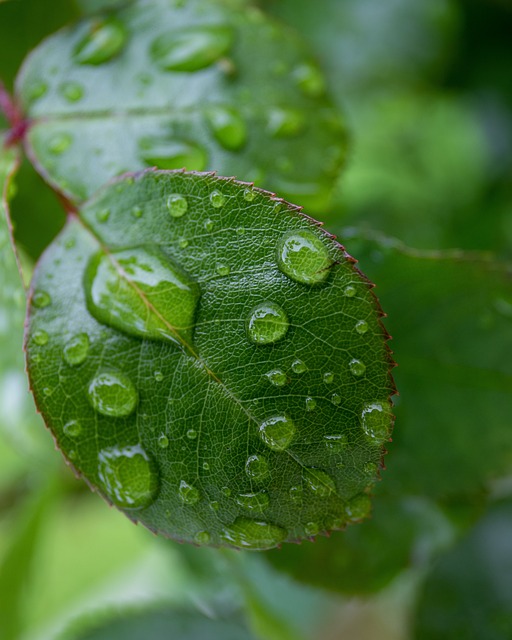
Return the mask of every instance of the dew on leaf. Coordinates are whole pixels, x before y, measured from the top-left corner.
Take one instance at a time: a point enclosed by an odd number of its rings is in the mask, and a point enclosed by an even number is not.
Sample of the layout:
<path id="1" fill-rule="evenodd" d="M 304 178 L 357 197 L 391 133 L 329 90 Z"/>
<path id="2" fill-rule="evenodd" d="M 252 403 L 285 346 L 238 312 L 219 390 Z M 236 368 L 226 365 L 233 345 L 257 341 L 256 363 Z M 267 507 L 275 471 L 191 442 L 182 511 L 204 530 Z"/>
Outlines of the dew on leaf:
<path id="1" fill-rule="evenodd" d="M 377 475 L 378 471 L 378 467 L 375 463 L 371 462 L 366 462 L 363 468 L 365 473 L 365 474 L 373 478 Z"/>
<path id="2" fill-rule="evenodd" d="M 364 494 L 359 494 L 353 498 L 346 504 L 345 509 L 346 514 L 349 520 L 356 521 L 366 518 L 370 514 L 371 508 L 371 501 L 368 495 Z"/>
<path id="3" fill-rule="evenodd" d="M 340 434 L 333 435 L 328 435 L 324 436 L 324 440 L 326 448 L 331 451 L 336 453 L 341 452 L 346 448 L 347 444 L 347 436 Z"/>
<path id="4" fill-rule="evenodd" d="M 159 436 L 158 441 L 158 446 L 162 449 L 166 449 L 169 445 L 169 441 L 168 437 L 164 434 L 163 434 Z"/>
<path id="5" fill-rule="evenodd" d="M 210 543 L 211 538 L 210 534 L 206 531 L 201 531 L 197 533 L 196 533 L 194 537 L 194 540 L 197 544 L 202 545 L 206 545 Z"/>
<path id="6" fill-rule="evenodd" d="M 297 84 L 304 94 L 310 97 L 319 97 L 325 92 L 325 80 L 320 70 L 314 65 L 310 63 L 305 63 L 295 69 L 294 74 Z"/>
<path id="7" fill-rule="evenodd" d="M 301 502 L 303 498 L 303 487 L 300 485 L 296 486 L 292 486 L 289 491 L 289 495 L 291 500 L 295 502 Z"/>
<path id="8" fill-rule="evenodd" d="M 261 303 L 254 307 L 251 311 L 247 320 L 246 325 L 247 335 L 250 341 L 259 345 L 271 344 L 283 338 L 287 332 L 289 327 L 289 322 L 285 311 L 276 303 L 270 301 Z"/>
<path id="9" fill-rule="evenodd" d="M 131 211 L 132 216 L 135 218 L 141 218 L 143 214 L 143 212 L 142 208 L 138 206 L 134 206 Z"/>
<path id="10" fill-rule="evenodd" d="M 254 493 L 249 493 L 241 494 L 236 497 L 236 501 L 239 506 L 249 511 L 256 512 L 261 512 L 265 510 L 269 507 L 270 502 L 268 494 L 265 492 L 258 492 Z"/>
<path id="11" fill-rule="evenodd" d="M 223 263 L 219 263 L 216 267 L 216 270 L 219 276 L 224 276 L 222 277 L 229 275 L 230 271 L 230 269 L 229 265 Z"/>
<path id="12" fill-rule="evenodd" d="M 221 490 L 224 496 L 229 497 L 230 497 L 232 492 L 230 488 L 228 487 L 223 487 Z"/>
<path id="13" fill-rule="evenodd" d="M 277 369 L 269 372 L 265 374 L 265 376 L 271 384 L 277 387 L 283 387 L 287 382 L 287 375 L 281 370 Z"/>
<path id="14" fill-rule="evenodd" d="M 107 222 L 110 217 L 110 210 L 107 208 L 103 209 L 101 209 L 96 212 L 96 218 L 99 223 L 103 223 Z"/>
<path id="15" fill-rule="evenodd" d="M 159 488 L 159 478 L 154 464 L 140 444 L 123 448 L 113 447 L 101 450 L 98 455 L 98 475 L 102 486 L 107 495 L 117 506 L 128 509 L 136 509 L 149 506 L 154 500 Z"/>
<path id="16" fill-rule="evenodd" d="M 296 432 L 296 428 L 292 420 L 287 415 L 280 415 L 271 417 L 262 422 L 259 428 L 259 434 L 264 443 L 271 449 L 277 451 L 282 451 L 286 449 L 293 440 Z"/>
<path id="17" fill-rule="evenodd" d="M 269 474 L 269 470 L 268 463 L 265 457 L 255 454 L 250 456 L 249 456 L 246 462 L 245 467 L 246 474 L 252 479 L 256 481 L 260 481 L 266 478 Z"/>
<path id="18" fill-rule="evenodd" d="M 252 187 L 247 187 L 244 191 L 244 198 L 247 202 L 251 202 L 255 199 L 256 195 L 256 194 Z"/>
<path id="19" fill-rule="evenodd" d="M 32 339 L 35 344 L 39 346 L 44 346 L 48 343 L 49 339 L 49 336 L 47 332 L 43 330 L 38 330 L 33 333 Z"/>
<path id="20" fill-rule="evenodd" d="M 318 469 L 308 468 L 304 470 L 303 476 L 307 486 L 312 492 L 321 497 L 326 497 L 335 492 L 336 488 L 333 478 L 323 471 Z"/>
<path id="21" fill-rule="evenodd" d="M 205 149 L 196 144 L 183 141 L 161 138 L 143 138 L 139 143 L 139 153 L 142 160 L 149 167 L 156 166 L 162 169 L 169 170 L 181 169 L 184 168 L 190 171 L 203 171 L 207 165 L 207 154 Z"/>
<path id="22" fill-rule="evenodd" d="M 355 326 L 356 332 L 360 334 L 361 335 L 365 334 L 368 330 L 368 324 L 365 320 L 361 320 L 357 322 Z"/>
<path id="23" fill-rule="evenodd" d="M 352 359 L 349 364 L 349 366 L 351 373 L 355 376 L 359 377 L 363 376 L 366 370 L 366 366 L 364 363 L 357 359 Z"/>
<path id="24" fill-rule="evenodd" d="M 343 295 L 346 297 L 351 298 L 355 296 L 356 292 L 356 290 L 354 286 L 352 285 L 348 285 L 344 288 Z"/>
<path id="25" fill-rule="evenodd" d="M 305 403 L 306 405 L 306 410 L 309 412 L 313 411 L 316 407 L 317 403 L 315 399 L 311 397 L 306 397 Z"/>
<path id="26" fill-rule="evenodd" d="M 111 417 L 124 417 L 129 415 L 134 411 L 138 401 L 138 394 L 133 383 L 128 376 L 119 371 L 104 371 L 95 376 L 89 383 L 87 390 L 87 396 L 93 408 L 100 414 Z"/>
<path id="27" fill-rule="evenodd" d="M 191 428 L 192 429 L 188 429 L 186 434 L 188 439 L 189 439 L 193 440 L 197 438 L 197 432 L 195 429 Z"/>
<path id="28" fill-rule="evenodd" d="M 48 87 L 46 83 L 38 81 L 32 84 L 28 89 L 27 95 L 30 102 L 34 102 L 42 97 L 47 93 Z"/>
<path id="29" fill-rule="evenodd" d="M 222 537 L 225 542 L 235 547 L 251 550 L 261 550 L 270 549 L 277 546 L 285 540 L 287 536 L 287 532 L 284 528 L 265 522 L 257 521 L 240 517 L 230 526 L 225 528 L 222 533 Z"/>
<path id="30" fill-rule="evenodd" d="M 390 403 L 386 401 L 380 402 L 372 402 L 364 405 L 362 413 L 362 424 L 363 430 L 368 439 L 378 445 L 381 445 L 389 439 L 392 423 L 392 416 Z"/>
<path id="31" fill-rule="evenodd" d="M 192 485 L 188 483 L 184 480 L 181 480 L 178 492 L 179 497 L 182 502 L 186 505 L 193 505 L 198 503 L 200 499 L 200 494 L 198 490 Z"/>
<path id="32" fill-rule="evenodd" d="M 208 67 L 229 52 L 233 39 L 233 34 L 230 28 L 218 25 L 214 26 L 193 27 L 177 29 L 159 36 L 151 45 L 150 54 L 155 64 L 165 71 L 192 72 Z"/>
<path id="33" fill-rule="evenodd" d="M 323 374 L 323 378 L 322 378 L 324 383 L 329 385 L 333 383 L 334 381 L 334 374 L 331 372 L 326 372 Z"/>
<path id="34" fill-rule="evenodd" d="M 210 199 L 211 205 L 215 208 L 220 208 L 224 205 L 226 200 L 224 195 L 220 192 L 218 190 L 214 190 L 210 195 Z"/>
<path id="35" fill-rule="evenodd" d="M 209 463 L 205 461 L 206 462 L 203 462 L 202 468 L 206 471 L 207 471 L 211 468 L 210 467 Z"/>
<path id="36" fill-rule="evenodd" d="M 77 420 L 71 420 L 64 425 L 63 430 L 64 434 L 69 437 L 74 438 L 80 435 L 82 431 L 81 423 Z"/>
<path id="37" fill-rule="evenodd" d="M 308 369 L 307 365 L 301 360 L 297 359 L 292 362 L 292 363 L 291 367 L 293 372 L 297 374 L 300 374 L 305 373 Z"/>
<path id="38" fill-rule="evenodd" d="M 218 105 L 215 105 L 207 109 L 206 116 L 209 125 L 217 141 L 226 149 L 232 151 L 237 151 L 243 147 L 247 138 L 247 128 L 245 122 L 239 113 L 235 110 L 231 108 Z"/>
<path id="39" fill-rule="evenodd" d="M 280 270 L 288 277 L 300 283 L 311 285 L 322 283 L 328 278 L 332 261 L 324 244 L 316 235 L 307 230 L 298 230 L 283 235 L 277 246 L 277 263 Z"/>
<path id="40" fill-rule="evenodd" d="M 303 112 L 290 108 L 273 108 L 269 114 L 268 129 L 271 135 L 279 138 L 286 137 L 292 137 L 297 135 L 302 132 L 305 126 L 305 120 Z"/>
<path id="41" fill-rule="evenodd" d="M 207 219 L 204 223 L 204 227 L 207 232 L 209 233 L 213 231 L 215 225 L 214 224 L 213 220 L 209 219 Z"/>
<path id="42" fill-rule="evenodd" d="M 338 393 L 333 393 L 330 399 L 333 405 L 338 406 L 341 404 L 341 399 L 342 401 L 341 395 Z"/>
<path id="43" fill-rule="evenodd" d="M 163 381 L 164 377 L 162 371 L 158 370 L 154 372 L 154 379 L 158 382 L 159 382 Z"/>
<path id="44" fill-rule="evenodd" d="M 200 294 L 198 285 L 183 271 L 169 259 L 157 248 L 139 247 L 109 254 L 100 251 L 92 257 L 87 268 L 85 281 L 87 305 L 90 312 L 99 322 L 138 337 L 177 342 L 190 343 L 196 308 Z"/>
<path id="45" fill-rule="evenodd" d="M 187 212 L 188 208 L 188 204 L 187 199 L 183 196 L 179 194 L 171 194 L 167 199 L 167 208 L 171 216 L 175 218 L 180 218 Z"/>
<path id="46" fill-rule="evenodd" d="M 308 522 L 304 527 L 305 532 L 308 536 L 312 536 L 317 535 L 320 529 L 318 523 L 314 522 Z"/>
<path id="47" fill-rule="evenodd" d="M 83 363 L 88 356 L 90 344 L 89 336 L 85 333 L 79 333 L 72 337 L 65 345 L 63 351 L 63 356 L 66 363 L 71 366 L 77 366 Z"/>
<path id="48" fill-rule="evenodd" d="M 59 155 L 65 152 L 69 148 L 72 143 L 73 139 L 70 133 L 56 133 L 48 142 L 48 150 L 51 154 L 55 155 Z"/>
<path id="49" fill-rule="evenodd" d="M 110 18 L 100 21 L 94 21 L 91 25 L 89 31 L 86 35 L 78 44 L 74 50 L 73 56 L 75 61 L 83 65 L 99 65 L 108 62 L 120 53 L 126 44 L 128 35 L 125 27 L 120 21 L 114 18 Z"/>
<path id="50" fill-rule="evenodd" d="M 61 84 L 59 88 L 60 93 L 67 101 L 72 103 L 77 102 L 82 99 L 84 93 L 84 89 L 82 85 L 76 82 L 69 81 Z"/>
<path id="51" fill-rule="evenodd" d="M 32 297 L 32 303 L 35 307 L 40 308 L 45 308 L 51 304 L 51 298 L 49 294 L 45 291 L 39 290 L 40 291 L 35 291 Z"/>

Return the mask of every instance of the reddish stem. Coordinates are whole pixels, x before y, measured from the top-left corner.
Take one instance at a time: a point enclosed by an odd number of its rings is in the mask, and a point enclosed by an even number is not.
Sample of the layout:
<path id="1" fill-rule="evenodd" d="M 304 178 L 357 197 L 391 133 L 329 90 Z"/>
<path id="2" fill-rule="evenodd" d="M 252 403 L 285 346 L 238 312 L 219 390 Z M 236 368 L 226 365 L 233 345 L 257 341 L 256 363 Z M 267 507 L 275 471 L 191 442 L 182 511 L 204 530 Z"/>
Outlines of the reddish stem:
<path id="1" fill-rule="evenodd" d="M 0 109 L 5 115 L 11 127 L 6 139 L 6 145 L 10 146 L 22 140 L 28 128 L 28 120 L 24 119 L 23 115 L 13 99 L 6 89 L 3 83 L 0 80 Z"/>

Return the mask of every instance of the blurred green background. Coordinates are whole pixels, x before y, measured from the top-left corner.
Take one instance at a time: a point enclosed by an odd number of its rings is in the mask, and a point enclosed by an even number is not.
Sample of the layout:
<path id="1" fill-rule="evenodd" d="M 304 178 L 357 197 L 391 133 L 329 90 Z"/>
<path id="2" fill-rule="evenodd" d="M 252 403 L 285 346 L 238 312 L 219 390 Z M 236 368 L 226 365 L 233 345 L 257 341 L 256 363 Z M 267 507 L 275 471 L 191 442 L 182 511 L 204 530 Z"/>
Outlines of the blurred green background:
<path id="1" fill-rule="evenodd" d="M 190 548 L 155 538 L 108 507 L 72 476 L 33 407 L 25 379 L 22 350 L 23 296 L 7 242 L 0 240 L 0 639 L 9 640 L 152 638 L 231 638 L 359 640 L 408 640 L 447 639 L 506 640 L 512 638 L 512 246 L 512 2 L 502 0 L 261 0 L 258 6 L 299 32 L 326 74 L 328 88 L 348 123 L 352 145 L 347 166 L 335 187 L 333 202 L 322 218 L 377 286 L 397 362 L 396 427 L 370 521 L 316 542 L 257 554 Z M 120 3 L 104 0 L 4 0 L 0 2 L 0 76 L 9 91 L 25 55 L 47 35 L 84 14 Z M 60 203 L 25 160 L 17 177 L 11 208 L 17 239 L 26 274 L 65 221 Z"/>

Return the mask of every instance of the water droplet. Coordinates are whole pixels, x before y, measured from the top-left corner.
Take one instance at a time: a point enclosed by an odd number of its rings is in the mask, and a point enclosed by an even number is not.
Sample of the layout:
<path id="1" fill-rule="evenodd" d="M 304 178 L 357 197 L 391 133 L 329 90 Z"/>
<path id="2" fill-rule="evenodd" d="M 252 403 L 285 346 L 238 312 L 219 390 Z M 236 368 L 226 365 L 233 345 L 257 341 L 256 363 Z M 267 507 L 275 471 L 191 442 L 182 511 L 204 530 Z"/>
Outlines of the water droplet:
<path id="1" fill-rule="evenodd" d="M 48 397 L 51 395 L 52 395 L 53 391 L 51 388 L 47 387 L 46 387 L 44 388 L 43 389 L 43 394 Z"/>
<path id="2" fill-rule="evenodd" d="M 163 381 L 164 377 L 163 373 L 159 370 L 158 370 L 154 372 L 154 377 L 157 382 L 159 382 Z"/>
<path id="3" fill-rule="evenodd" d="M 188 208 L 188 204 L 187 200 L 184 196 L 177 194 L 173 194 L 168 197 L 167 202 L 167 207 L 171 216 L 175 218 L 181 217 L 187 212 Z"/>
<path id="4" fill-rule="evenodd" d="M 318 523 L 314 522 L 309 522 L 304 526 L 304 530 L 306 534 L 306 535 L 311 536 L 317 535 L 319 531 L 319 527 Z"/>
<path id="5" fill-rule="evenodd" d="M 152 503 L 159 488 L 159 480 L 154 464 L 140 445 L 121 448 L 116 447 L 104 449 L 98 454 L 98 475 L 106 493 L 115 504 L 123 508 L 143 508 Z"/>
<path id="6" fill-rule="evenodd" d="M 212 501 L 209 505 L 212 510 L 217 511 L 218 511 L 220 507 L 220 503 L 217 501 Z"/>
<path id="7" fill-rule="evenodd" d="M 38 81 L 30 85 L 27 92 L 27 95 L 29 102 L 33 102 L 39 99 L 45 95 L 48 89 L 48 87 L 46 83 Z"/>
<path id="8" fill-rule="evenodd" d="M 363 376 L 366 370 L 366 365 L 362 362 L 361 361 L 356 359 L 352 359 L 349 364 L 349 367 L 352 374 L 358 377 Z"/>
<path id="9" fill-rule="evenodd" d="M 76 243 L 76 242 L 75 238 L 72 237 L 67 240 L 64 245 L 66 249 L 70 249 L 75 247 Z"/>
<path id="10" fill-rule="evenodd" d="M 290 499 L 295 502 L 302 502 L 303 496 L 303 488 L 300 484 L 299 486 L 292 486 L 289 491 Z"/>
<path id="11" fill-rule="evenodd" d="M 288 277 L 298 282 L 311 285 L 318 284 L 326 280 L 329 274 L 332 261 L 324 244 L 318 237 L 308 230 L 298 230 L 284 235 L 280 240 L 277 247 L 277 261 L 279 269 Z"/>
<path id="12" fill-rule="evenodd" d="M 63 356 L 66 363 L 71 366 L 77 366 L 83 363 L 86 359 L 88 355 L 90 345 L 89 336 L 85 333 L 80 333 L 71 338 L 64 347 L 63 352 Z"/>
<path id="13" fill-rule="evenodd" d="M 127 32 L 123 24 L 118 20 L 114 18 L 110 18 L 100 21 L 97 20 L 92 22 L 88 34 L 79 42 L 74 51 L 74 60 L 80 64 L 87 65 L 99 65 L 109 61 L 119 54 L 125 45 L 127 40 Z"/>
<path id="14" fill-rule="evenodd" d="M 327 449 L 335 453 L 339 453 L 343 451 L 346 447 L 348 443 L 347 435 L 335 434 L 337 435 L 328 435 L 324 436 L 325 445 Z"/>
<path id="15" fill-rule="evenodd" d="M 122 417 L 130 415 L 134 410 L 138 401 L 138 394 L 131 380 L 123 373 L 116 371 L 107 371 L 100 373 L 91 380 L 88 386 L 87 393 L 90 402 L 94 409 L 103 415 L 111 417 Z"/>
<path id="16" fill-rule="evenodd" d="M 131 211 L 131 214 L 133 217 L 138 219 L 142 217 L 143 213 L 143 210 L 138 206 L 134 206 Z"/>
<path id="17" fill-rule="evenodd" d="M 335 406 L 339 406 L 341 403 L 341 399 L 342 401 L 341 395 L 337 393 L 333 393 L 331 396 L 331 401 Z"/>
<path id="18" fill-rule="evenodd" d="M 166 449 L 169 445 L 169 441 L 168 437 L 164 434 L 161 434 L 158 439 L 158 446 L 163 449 Z"/>
<path id="19" fill-rule="evenodd" d="M 197 533 L 196 533 L 194 537 L 194 541 L 198 544 L 201 545 L 205 545 L 209 544 L 211 538 L 209 533 L 206 531 L 201 531 Z"/>
<path id="20" fill-rule="evenodd" d="M 200 293 L 198 285 L 163 253 L 156 247 L 152 248 L 138 247 L 108 254 L 100 251 L 91 258 L 86 273 L 86 296 L 88 309 L 99 322 L 138 337 L 163 340 L 186 344 L 191 344 L 195 312 Z"/>
<path id="21" fill-rule="evenodd" d="M 334 380 L 334 374 L 331 372 L 327 372 L 323 374 L 323 382 L 326 384 L 332 384 Z"/>
<path id="22" fill-rule="evenodd" d="M 184 249 L 188 247 L 189 243 L 190 242 L 186 239 L 181 239 L 179 242 L 179 247 L 182 249 Z"/>
<path id="23" fill-rule="evenodd" d="M 205 149 L 196 144 L 187 142 L 159 137 L 147 137 L 140 140 L 139 145 L 139 153 L 144 163 L 148 166 L 157 166 L 162 169 L 169 170 L 181 169 L 184 168 L 190 171 L 203 171 L 207 165 L 207 154 Z"/>
<path id="24" fill-rule="evenodd" d="M 230 28 L 221 26 L 203 26 L 201 27 L 178 28 L 157 38 L 151 45 L 150 53 L 153 60 L 162 70 L 170 71 L 191 72 L 206 68 L 228 53 L 232 45 L 233 35 Z"/>
<path id="25" fill-rule="evenodd" d="M 67 133 L 58 133 L 51 137 L 48 143 L 48 151 L 52 154 L 59 155 L 65 152 L 70 146 L 73 140 L 72 136 Z"/>
<path id="26" fill-rule="evenodd" d="M 229 265 L 221 263 L 220 263 L 216 265 L 216 270 L 219 276 L 225 276 L 229 275 L 230 271 L 230 269 Z"/>
<path id="27" fill-rule="evenodd" d="M 51 297 L 47 292 L 39 290 L 34 293 L 32 297 L 32 303 L 35 307 L 40 308 L 45 308 L 51 304 Z"/>
<path id="28" fill-rule="evenodd" d="M 336 491 L 336 486 L 333 478 L 323 471 L 313 468 L 304 470 L 304 479 L 309 489 L 318 496 L 323 498 L 328 496 Z"/>
<path id="29" fill-rule="evenodd" d="M 259 428 L 259 434 L 264 443 L 270 448 L 276 451 L 283 451 L 289 446 L 295 436 L 296 430 L 295 426 L 292 420 L 285 415 L 270 417 L 262 423 Z"/>
<path id="30" fill-rule="evenodd" d="M 296 109 L 288 108 L 273 108 L 269 114 L 268 129 L 271 135 L 278 138 L 285 137 L 292 137 L 298 135 L 304 130 L 305 124 L 305 120 L 304 113 Z"/>
<path id="31" fill-rule="evenodd" d="M 230 526 L 225 528 L 222 534 L 223 540 L 234 547 L 255 550 L 261 550 L 270 549 L 277 546 L 285 540 L 287 536 L 287 532 L 284 528 L 264 522 L 256 521 L 240 517 Z"/>
<path id="32" fill-rule="evenodd" d="M 178 492 L 181 500 L 184 504 L 189 505 L 193 505 L 199 502 L 200 498 L 200 494 L 198 490 L 193 486 L 186 482 L 185 480 L 181 480 Z"/>
<path id="33" fill-rule="evenodd" d="M 365 404 L 362 413 L 362 425 L 365 435 L 372 441 L 379 445 L 383 444 L 389 437 L 393 421 L 390 402 L 384 401 L 382 402 L 374 402 Z"/>
<path id="34" fill-rule="evenodd" d="M 298 359 L 297 359 L 292 362 L 292 363 L 291 367 L 293 372 L 297 374 L 302 374 L 309 370 L 307 366 L 302 360 Z"/>
<path id="35" fill-rule="evenodd" d="M 265 457 L 258 455 L 254 454 L 254 455 L 249 456 L 245 464 L 245 468 L 247 475 L 255 481 L 261 481 L 269 475 L 269 470 L 268 463 Z"/>
<path id="36" fill-rule="evenodd" d="M 63 430 L 64 434 L 69 437 L 74 438 L 80 435 L 81 431 L 82 431 L 82 427 L 79 421 L 75 420 L 72 420 L 64 425 Z"/>
<path id="37" fill-rule="evenodd" d="M 192 428 L 188 430 L 186 434 L 189 439 L 193 440 L 197 438 L 197 431 L 194 429 Z"/>
<path id="38" fill-rule="evenodd" d="M 225 196 L 220 192 L 216 190 L 214 190 L 210 195 L 210 199 L 211 205 L 215 208 L 221 208 L 225 203 Z"/>
<path id="39" fill-rule="evenodd" d="M 74 460 L 77 456 L 77 454 L 75 450 L 70 450 L 67 455 L 68 459 L 70 460 Z"/>
<path id="40" fill-rule="evenodd" d="M 209 233 L 213 231 L 214 227 L 214 223 L 211 219 L 207 219 L 204 224 L 204 226 L 205 230 Z"/>
<path id="41" fill-rule="evenodd" d="M 373 478 L 377 476 L 378 470 L 378 465 L 372 462 L 366 462 L 363 468 L 365 473 L 365 474 Z"/>
<path id="42" fill-rule="evenodd" d="M 32 337 L 34 343 L 39 346 L 43 346 L 47 344 L 49 340 L 49 336 L 47 332 L 43 330 L 38 330 L 36 331 L 35 331 Z"/>
<path id="43" fill-rule="evenodd" d="M 99 223 L 103 223 L 107 222 L 110 216 L 110 210 L 108 209 L 101 209 L 96 212 L 96 218 Z"/>
<path id="44" fill-rule="evenodd" d="M 215 105 L 208 108 L 206 115 L 208 123 L 216 139 L 225 149 L 233 151 L 241 149 L 245 144 L 247 137 L 247 128 L 243 119 L 239 113 L 231 108 L 218 105 Z"/>
<path id="45" fill-rule="evenodd" d="M 359 494 L 350 500 L 346 505 L 345 510 L 348 517 L 350 521 L 357 521 L 366 518 L 370 514 L 371 508 L 371 501 L 368 495 L 364 494 Z"/>
<path id="46" fill-rule="evenodd" d="M 59 88 L 60 93 L 67 101 L 72 103 L 77 102 L 82 99 L 84 93 L 84 89 L 82 85 L 76 82 L 69 81 L 61 84 Z"/>
<path id="47" fill-rule="evenodd" d="M 365 334 L 368 330 L 368 324 L 365 320 L 361 320 L 357 322 L 355 326 L 356 332 L 362 335 Z"/>
<path id="48" fill-rule="evenodd" d="M 207 471 L 211 468 L 210 467 L 209 463 L 205 461 L 202 466 L 205 471 Z"/>
<path id="49" fill-rule="evenodd" d="M 269 372 L 265 374 L 265 376 L 273 386 L 281 387 L 285 385 L 288 381 L 286 373 L 278 369 Z"/>
<path id="50" fill-rule="evenodd" d="M 253 189 L 252 187 L 247 187 L 244 191 L 244 198 L 246 201 L 251 202 L 255 199 L 256 195 L 256 193 Z"/>
<path id="51" fill-rule="evenodd" d="M 264 492 L 259 492 L 255 493 L 251 493 L 241 494 L 237 496 L 236 501 L 239 506 L 249 511 L 257 512 L 261 512 L 265 510 L 269 507 L 270 502 L 268 494 Z"/>
<path id="52" fill-rule="evenodd" d="M 306 411 L 311 412 L 309 411 L 313 411 L 316 408 L 317 404 L 317 403 L 315 399 L 311 397 L 307 397 L 305 401 L 306 405 Z"/>
<path id="53" fill-rule="evenodd" d="M 355 296 L 356 292 L 356 290 L 354 286 L 352 285 L 348 285 L 344 288 L 343 293 L 343 295 L 350 298 Z"/>
<path id="54" fill-rule="evenodd" d="M 310 97 L 320 97 L 325 91 L 325 80 L 320 70 L 314 65 L 310 63 L 306 63 L 296 68 L 294 72 L 294 76 L 297 84 L 304 94 Z"/>
<path id="55" fill-rule="evenodd" d="M 284 310 L 277 304 L 273 302 L 263 302 L 253 308 L 249 315 L 246 325 L 248 339 L 252 342 L 259 345 L 270 344 L 282 339 L 288 331 L 289 325 L 288 319 Z"/>

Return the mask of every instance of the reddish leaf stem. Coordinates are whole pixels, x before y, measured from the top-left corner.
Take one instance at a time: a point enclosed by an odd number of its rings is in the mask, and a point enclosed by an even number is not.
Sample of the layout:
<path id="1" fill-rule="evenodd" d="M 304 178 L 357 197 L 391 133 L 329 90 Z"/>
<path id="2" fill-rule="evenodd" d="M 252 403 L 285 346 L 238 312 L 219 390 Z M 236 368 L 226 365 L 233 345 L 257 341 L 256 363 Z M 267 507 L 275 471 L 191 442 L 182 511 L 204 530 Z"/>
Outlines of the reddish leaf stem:
<path id="1" fill-rule="evenodd" d="M 28 127 L 28 120 L 24 119 L 23 115 L 2 82 L 0 80 L 0 111 L 2 111 L 7 119 L 11 127 L 6 139 L 6 145 L 11 146 L 23 139 Z"/>

